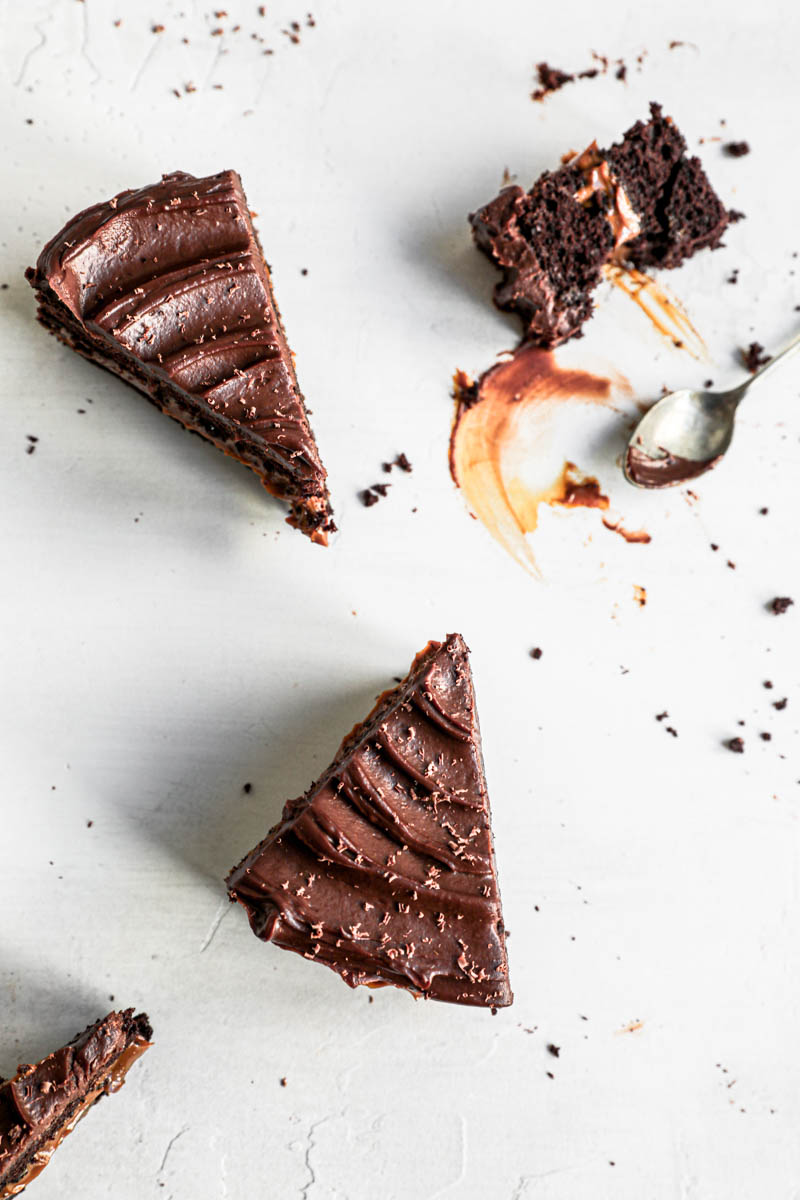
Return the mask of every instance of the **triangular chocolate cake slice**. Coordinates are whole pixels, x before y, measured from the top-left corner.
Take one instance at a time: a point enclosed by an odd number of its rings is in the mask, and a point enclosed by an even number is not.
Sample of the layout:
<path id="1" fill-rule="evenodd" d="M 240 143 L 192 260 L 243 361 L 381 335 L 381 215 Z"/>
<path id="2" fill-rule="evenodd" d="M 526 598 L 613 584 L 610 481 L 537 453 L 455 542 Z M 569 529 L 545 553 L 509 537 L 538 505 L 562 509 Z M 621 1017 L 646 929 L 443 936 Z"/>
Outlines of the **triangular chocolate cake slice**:
<path id="1" fill-rule="evenodd" d="M 349 985 L 396 985 L 439 1000 L 493 1008 L 512 1003 L 479 728 L 467 647 L 457 633 L 442 643 L 432 641 L 416 658 L 406 679 L 379 699 L 371 714 L 346 737 L 332 765 L 302 798 L 287 803 L 280 823 L 229 875 L 230 897 L 245 906 L 255 935 L 335 969 Z"/>
<path id="2" fill-rule="evenodd" d="M 323 545 L 333 528 L 325 473 L 310 426 L 272 288 L 269 271 L 258 243 L 239 176 L 232 170 L 201 179 L 179 172 L 164 177 L 160 183 L 124 192 L 77 215 L 48 243 L 27 276 L 39 295 L 39 320 L 69 346 L 138 388 L 160 409 L 257 472 L 269 492 L 290 504 L 289 522 Z"/>
<path id="3" fill-rule="evenodd" d="M 148 1017 L 130 1010 L 113 1012 L 87 1029 L 66 1046 L 35 1064 L 20 1066 L 15 1078 L 0 1084 L 0 1200 L 17 1195 L 45 1169 L 53 1152 L 91 1107 L 104 1095 L 119 1090 L 130 1067 L 149 1048 L 152 1032 Z"/>

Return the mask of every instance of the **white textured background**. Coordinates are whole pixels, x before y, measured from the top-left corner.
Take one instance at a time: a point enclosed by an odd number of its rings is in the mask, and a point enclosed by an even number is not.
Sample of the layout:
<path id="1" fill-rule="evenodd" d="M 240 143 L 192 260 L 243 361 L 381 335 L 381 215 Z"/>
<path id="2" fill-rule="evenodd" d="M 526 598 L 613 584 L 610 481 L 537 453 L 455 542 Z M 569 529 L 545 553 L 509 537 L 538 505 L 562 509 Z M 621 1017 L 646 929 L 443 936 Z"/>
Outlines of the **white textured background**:
<path id="1" fill-rule="evenodd" d="M 800 1195 L 798 967 L 798 607 L 777 619 L 764 606 L 776 594 L 800 595 L 797 526 L 800 460 L 797 365 L 770 381 L 745 409 L 730 460 L 694 492 L 635 497 L 635 515 L 655 536 L 650 547 L 629 546 L 601 529 L 596 513 L 553 514 L 542 524 L 544 582 L 530 580 L 467 515 L 446 468 L 452 369 L 480 370 L 515 339 L 516 325 L 489 307 L 493 271 L 470 246 L 465 214 L 495 194 L 505 166 L 527 183 L 567 149 L 614 138 L 659 98 L 689 137 L 749 139 L 752 155 L 733 161 L 712 141 L 700 149 L 722 198 L 748 213 L 718 253 L 702 256 L 670 280 L 713 350 L 710 368 L 666 347 L 624 296 L 608 297 L 575 354 L 606 357 L 647 397 L 681 383 L 736 379 L 735 348 L 755 337 L 773 349 L 796 328 L 798 38 L 796 4 L 675 0 L 667 6 L 583 2 L 321 0 L 311 29 L 300 3 L 228 4 L 226 20 L 191 0 L 4 0 L 0 68 L 2 132 L 0 520 L 0 804 L 0 1071 L 51 1050 L 116 1003 L 149 1010 L 157 1043 L 119 1096 L 92 1113 L 30 1193 L 49 1198 L 390 1200 L 795 1200 Z M 457 628 L 472 646 L 517 1002 L 499 1015 L 413 1001 L 400 991 L 351 992 L 331 973 L 255 941 L 241 912 L 227 910 L 221 877 L 328 761 L 342 735 L 427 639 Z M 341 534 L 327 552 L 289 530 L 254 476 L 166 420 L 128 389 L 59 346 L 38 327 L 23 270 L 71 213 L 174 168 L 206 174 L 231 165 L 244 176 L 331 481 Z M 628 60 L 627 84 L 608 76 L 575 84 L 540 106 L 528 100 L 536 60 L 575 70 L 590 66 L 590 49 Z M 355 497 L 399 449 L 416 467 L 369 511 Z M 721 742 L 741 732 L 747 752 L 736 757 Z M 299 46 L 280 30 L 301 23 Z"/>

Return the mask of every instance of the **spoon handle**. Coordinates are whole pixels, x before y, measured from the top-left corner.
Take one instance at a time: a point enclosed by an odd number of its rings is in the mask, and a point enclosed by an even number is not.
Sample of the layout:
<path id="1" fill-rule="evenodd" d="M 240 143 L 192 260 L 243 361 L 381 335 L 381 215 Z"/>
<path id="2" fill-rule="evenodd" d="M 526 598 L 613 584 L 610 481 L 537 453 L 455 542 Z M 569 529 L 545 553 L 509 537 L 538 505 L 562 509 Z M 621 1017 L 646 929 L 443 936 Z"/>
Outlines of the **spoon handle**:
<path id="1" fill-rule="evenodd" d="M 800 351 L 800 334 L 797 334 L 782 351 L 770 359 L 771 360 L 758 369 L 740 388 L 742 394 L 751 387 L 756 380 L 761 379 L 768 373 L 775 369 L 781 361 Z"/>

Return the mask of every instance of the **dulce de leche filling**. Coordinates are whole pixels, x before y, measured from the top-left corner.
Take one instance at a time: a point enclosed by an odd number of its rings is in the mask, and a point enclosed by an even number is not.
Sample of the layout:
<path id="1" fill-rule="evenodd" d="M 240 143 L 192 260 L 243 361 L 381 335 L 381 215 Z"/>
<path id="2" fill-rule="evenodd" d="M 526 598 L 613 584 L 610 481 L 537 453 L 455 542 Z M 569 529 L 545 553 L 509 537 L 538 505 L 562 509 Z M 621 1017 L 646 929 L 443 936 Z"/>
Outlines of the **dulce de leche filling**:
<path id="1" fill-rule="evenodd" d="M 568 163 L 582 172 L 586 183 L 574 194 L 575 200 L 587 206 L 593 197 L 597 198 L 612 229 L 615 251 L 641 234 L 641 224 L 622 186 L 612 173 L 608 163 L 601 154 L 594 140 L 580 155 L 570 158 Z"/>

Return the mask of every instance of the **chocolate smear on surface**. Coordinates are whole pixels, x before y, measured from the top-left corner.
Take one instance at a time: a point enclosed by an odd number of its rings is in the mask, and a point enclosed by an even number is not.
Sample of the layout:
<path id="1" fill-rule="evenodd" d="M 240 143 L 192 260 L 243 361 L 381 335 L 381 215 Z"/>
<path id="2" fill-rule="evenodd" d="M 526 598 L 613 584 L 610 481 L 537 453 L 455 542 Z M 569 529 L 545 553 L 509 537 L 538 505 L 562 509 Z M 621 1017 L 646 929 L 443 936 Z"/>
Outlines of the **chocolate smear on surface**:
<path id="1" fill-rule="evenodd" d="M 607 512 L 610 502 L 596 478 L 582 474 L 573 461 L 565 456 L 558 467 L 542 458 L 552 425 L 569 405 L 592 406 L 615 410 L 614 391 L 628 391 L 627 381 L 620 377 L 610 379 L 576 368 L 560 366 L 553 353 L 527 344 L 474 381 L 460 371 L 454 376 L 455 417 L 450 441 L 449 456 L 451 476 L 462 491 L 471 512 L 515 559 L 535 576 L 540 573 L 527 537 L 538 528 L 540 505 L 571 509 L 587 507 Z M 617 522 L 615 518 L 607 527 L 618 533 Z M 648 535 L 641 533 L 630 540 L 644 541 Z"/>
<path id="2" fill-rule="evenodd" d="M 703 339 L 693 324 L 682 303 L 655 279 L 644 272 L 625 265 L 613 264 L 605 266 L 602 273 L 610 283 L 628 296 L 647 317 L 658 332 L 676 348 L 685 350 L 697 360 L 708 361 L 708 351 Z"/>

